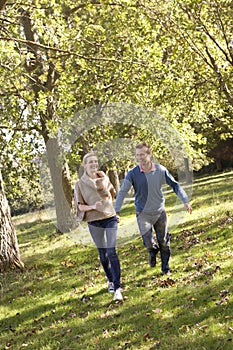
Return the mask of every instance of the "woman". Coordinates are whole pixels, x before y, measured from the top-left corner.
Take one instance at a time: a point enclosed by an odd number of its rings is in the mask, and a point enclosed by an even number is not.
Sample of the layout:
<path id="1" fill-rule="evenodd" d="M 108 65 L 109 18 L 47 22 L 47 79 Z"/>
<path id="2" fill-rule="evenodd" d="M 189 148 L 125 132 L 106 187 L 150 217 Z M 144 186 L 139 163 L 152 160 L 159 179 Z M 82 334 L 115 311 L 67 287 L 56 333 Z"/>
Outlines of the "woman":
<path id="1" fill-rule="evenodd" d="M 77 216 L 88 223 L 89 231 L 98 250 L 100 260 L 108 280 L 108 292 L 114 292 L 114 296 L 113 300 L 123 300 L 120 287 L 120 265 L 116 250 L 117 223 L 117 219 L 115 211 L 113 207 L 112 200 L 115 195 L 115 191 L 108 177 L 102 171 L 98 171 L 98 160 L 95 153 L 89 153 L 84 156 L 83 161 L 84 173 L 80 179 L 75 185 L 75 200 L 77 211 Z"/>

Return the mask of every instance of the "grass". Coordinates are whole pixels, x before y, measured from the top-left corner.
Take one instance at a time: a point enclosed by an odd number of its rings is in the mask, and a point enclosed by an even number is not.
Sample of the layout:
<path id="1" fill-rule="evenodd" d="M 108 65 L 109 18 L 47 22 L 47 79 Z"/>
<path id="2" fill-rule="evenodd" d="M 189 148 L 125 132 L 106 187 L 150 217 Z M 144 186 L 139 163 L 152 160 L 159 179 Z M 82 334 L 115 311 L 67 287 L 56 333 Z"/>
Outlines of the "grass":
<path id="1" fill-rule="evenodd" d="M 173 217 L 178 220 L 171 228 L 171 237 L 172 255 L 171 260 L 172 276 L 160 276 L 160 260 L 155 268 L 149 268 L 147 253 L 138 234 L 133 205 L 129 203 L 122 211 L 122 218 L 119 230 L 119 241 L 118 254 L 121 262 L 124 302 L 113 303 L 112 294 L 106 293 L 106 281 L 93 244 L 76 242 L 77 232 L 72 238 L 68 235 L 56 235 L 54 224 L 41 215 L 28 215 L 14 219 L 22 256 L 26 267 L 24 272 L 12 271 L 1 275 L 0 314 L 0 349 L 77 350 L 91 349 L 108 350 L 122 349 L 147 350 L 151 349 L 170 350 L 230 350 L 233 346 L 233 249 L 233 238 L 232 234 L 233 220 L 232 198 L 233 170 L 225 173 L 195 179 L 193 187 L 193 215 L 185 214 L 181 220 L 179 207 L 174 208 L 175 195 L 166 189 L 166 205 L 169 218 Z"/>

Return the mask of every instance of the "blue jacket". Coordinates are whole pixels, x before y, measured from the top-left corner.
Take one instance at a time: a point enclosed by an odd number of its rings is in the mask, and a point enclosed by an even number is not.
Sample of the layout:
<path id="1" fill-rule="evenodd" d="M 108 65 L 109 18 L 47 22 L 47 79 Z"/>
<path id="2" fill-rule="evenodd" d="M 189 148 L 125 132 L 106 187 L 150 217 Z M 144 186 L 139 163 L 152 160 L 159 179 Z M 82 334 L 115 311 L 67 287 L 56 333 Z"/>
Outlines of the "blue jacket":
<path id="1" fill-rule="evenodd" d="M 120 189 L 117 195 L 115 205 L 115 211 L 119 213 L 125 197 L 132 186 L 134 190 L 136 212 L 158 212 L 164 209 L 164 205 L 165 201 L 162 190 L 162 184 L 168 184 L 173 190 L 181 200 L 184 203 L 188 203 L 188 197 L 186 193 L 165 167 L 159 164 L 154 164 L 155 170 L 150 171 L 152 172 L 145 173 L 141 171 L 139 166 L 135 167 L 128 172 Z"/>

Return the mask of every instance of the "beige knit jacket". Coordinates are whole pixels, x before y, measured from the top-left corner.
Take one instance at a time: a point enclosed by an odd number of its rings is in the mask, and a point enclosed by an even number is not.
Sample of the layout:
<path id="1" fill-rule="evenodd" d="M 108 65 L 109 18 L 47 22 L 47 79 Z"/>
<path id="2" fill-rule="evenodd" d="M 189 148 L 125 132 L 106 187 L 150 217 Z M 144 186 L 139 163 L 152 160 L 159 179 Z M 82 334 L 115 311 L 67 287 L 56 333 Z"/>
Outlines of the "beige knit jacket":
<path id="1" fill-rule="evenodd" d="M 93 180 L 88 176 L 85 171 L 82 177 L 75 183 L 74 194 L 74 199 L 76 207 L 77 219 L 79 221 L 86 221 L 88 222 L 97 220 L 101 220 L 116 215 L 113 205 L 112 201 L 116 193 L 113 186 L 108 178 L 104 172 L 98 170 L 97 174 L 98 178 Z M 95 208 L 86 212 L 81 212 L 78 207 L 78 204 L 94 205 L 96 201 L 101 201 L 102 205 L 98 212 Z"/>

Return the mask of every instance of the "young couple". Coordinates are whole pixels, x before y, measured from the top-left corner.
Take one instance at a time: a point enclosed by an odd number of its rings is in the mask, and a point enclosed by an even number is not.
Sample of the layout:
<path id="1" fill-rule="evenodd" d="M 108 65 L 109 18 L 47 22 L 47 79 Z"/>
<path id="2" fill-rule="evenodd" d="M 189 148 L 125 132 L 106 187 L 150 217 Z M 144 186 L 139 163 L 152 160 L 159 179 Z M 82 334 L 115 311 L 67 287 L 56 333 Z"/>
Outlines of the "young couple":
<path id="1" fill-rule="evenodd" d="M 132 186 L 134 190 L 136 214 L 139 230 L 143 240 L 144 245 L 147 249 L 149 254 L 149 263 L 152 268 L 156 265 L 156 255 L 160 250 L 162 274 L 170 274 L 169 261 L 171 253 L 170 248 L 170 241 L 167 226 L 167 220 L 162 189 L 163 184 L 168 184 L 184 204 L 185 209 L 191 214 L 192 208 L 189 203 L 187 195 L 178 182 L 172 176 L 164 166 L 151 162 L 152 153 L 150 147 L 147 143 L 143 142 L 136 146 L 136 158 L 138 165 L 128 172 L 116 198 L 115 207 L 113 205 L 113 200 L 115 196 L 115 191 L 109 179 L 104 172 L 98 170 L 98 159 L 95 153 L 89 153 L 85 155 L 83 159 L 84 173 L 80 179 L 75 185 L 75 201 L 78 217 L 87 222 L 90 234 L 98 250 L 100 261 L 102 265 L 108 281 L 108 291 L 114 293 L 113 301 L 123 300 L 120 283 L 121 272 L 119 259 L 116 250 L 117 225 L 120 220 L 120 210 L 126 195 Z M 153 228 L 156 234 L 157 244 L 154 235 Z"/>

